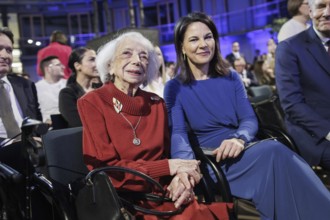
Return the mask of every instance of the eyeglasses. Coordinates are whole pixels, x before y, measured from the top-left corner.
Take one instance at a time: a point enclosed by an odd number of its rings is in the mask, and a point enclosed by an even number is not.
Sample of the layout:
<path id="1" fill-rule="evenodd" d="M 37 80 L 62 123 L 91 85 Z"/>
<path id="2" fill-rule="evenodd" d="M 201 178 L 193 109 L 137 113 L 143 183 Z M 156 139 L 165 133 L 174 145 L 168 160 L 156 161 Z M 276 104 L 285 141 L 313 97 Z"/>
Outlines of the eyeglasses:
<path id="1" fill-rule="evenodd" d="M 119 51 L 119 55 L 117 57 L 121 59 L 130 59 L 135 58 L 136 54 L 139 58 L 139 59 L 142 63 L 146 63 L 147 64 L 149 60 L 149 57 L 147 52 L 145 51 L 138 51 L 131 49 L 127 49 L 120 52 Z"/>
<path id="2" fill-rule="evenodd" d="M 61 63 L 56 63 L 58 64 L 49 64 L 49 67 L 54 66 L 61 67 L 62 68 L 66 67 Z"/>

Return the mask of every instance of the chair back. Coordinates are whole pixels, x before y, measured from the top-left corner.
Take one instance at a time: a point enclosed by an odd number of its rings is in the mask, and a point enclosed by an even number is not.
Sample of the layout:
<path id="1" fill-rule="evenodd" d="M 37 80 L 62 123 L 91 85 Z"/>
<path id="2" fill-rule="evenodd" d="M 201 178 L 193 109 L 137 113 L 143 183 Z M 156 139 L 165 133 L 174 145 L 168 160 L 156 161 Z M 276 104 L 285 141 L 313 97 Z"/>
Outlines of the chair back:
<path id="1" fill-rule="evenodd" d="M 56 130 L 52 130 L 42 136 L 46 159 L 48 175 L 51 180 L 54 180 L 64 185 L 70 184 L 76 180 L 85 176 L 89 172 L 83 160 L 82 145 L 82 127 L 76 127 L 74 128 L 69 128 Z"/>
<path id="2" fill-rule="evenodd" d="M 268 99 L 272 97 L 273 93 L 272 88 L 270 85 L 262 85 L 260 86 L 255 86 L 249 87 L 248 92 L 251 96 L 250 99 L 251 103 L 257 103 Z"/>
<path id="3" fill-rule="evenodd" d="M 284 117 L 284 113 L 280 105 L 279 99 L 277 95 L 273 95 L 272 97 L 266 100 L 256 103 L 251 103 L 254 110 L 258 119 L 259 125 L 259 130 L 257 136 L 259 139 L 274 138 L 281 142 L 287 146 L 292 150 L 299 154 L 299 151 L 293 140 L 287 131 Z"/>
<path id="4" fill-rule="evenodd" d="M 68 128 L 68 123 L 61 114 L 54 114 L 50 115 L 52 123 L 52 126 L 53 130 Z"/>

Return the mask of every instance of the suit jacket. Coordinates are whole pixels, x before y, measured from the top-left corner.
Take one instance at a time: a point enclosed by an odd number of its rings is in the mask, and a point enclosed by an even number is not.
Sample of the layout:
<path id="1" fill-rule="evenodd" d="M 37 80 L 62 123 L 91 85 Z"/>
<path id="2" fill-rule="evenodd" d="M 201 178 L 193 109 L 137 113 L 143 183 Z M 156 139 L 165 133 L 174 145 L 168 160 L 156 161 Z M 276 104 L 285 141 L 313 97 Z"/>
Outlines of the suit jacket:
<path id="1" fill-rule="evenodd" d="M 229 54 L 225 57 L 228 62 L 233 66 L 234 66 L 234 62 L 236 59 L 235 55 L 233 54 L 235 53 L 231 53 Z M 239 53 L 241 58 L 242 58 L 247 62 L 244 55 L 240 52 L 241 53 Z"/>
<path id="2" fill-rule="evenodd" d="M 228 62 L 233 66 L 234 66 L 234 62 L 236 58 L 234 54 L 232 53 L 229 54 L 225 57 Z"/>
<path id="3" fill-rule="evenodd" d="M 61 90 L 59 96 L 59 108 L 60 112 L 63 117 L 67 122 L 69 127 L 77 127 L 82 126 L 82 122 L 81 122 L 77 107 L 77 100 L 82 96 L 86 93 L 85 92 L 81 86 L 76 82 L 74 82 Z"/>
<path id="4" fill-rule="evenodd" d="M 42 121 L 42 117 L 41 112 L 39 106 L 35 84 L 31 81 L 24 78 L 16 75 L 17 74 L 8 74 L 7 77 L 11 84 L 13 88 L 16 99 L 17 99 L 22 111 L 23 117 L 23 118 L 28 117 Z M 0 142 L 2 141 L 0 137 Z"/>
<path id="5" fill-rule="evenodd" d="M 314 31 L 312 27 L 293 37 L 279 43 L 276 52 L 275 68 L 276 78 L 276 83 L 282 107 L 286 116 L 286 123 L 289 134 L 291 135 L 300 151 L 301 154 L 311 166 L 319 164 L 323 150 L 327 147 L 330 147 L 330 142 L 324 138 L 330 130 L 330 59 L 321 41 Z"/>
<path id="6" fill-rule="evenodd" d="M 18 101 L 21 108 L 23 114 L 23 118 L 28 116 L 28 117 L 39 120 L 42 120 L 42 117 L 37 96 L 37 93 L 35 85 L 33 82 L 22 77 L 18 76 L 14 74 L 9 74 L 7 75 L 8 79 L 12 85 L 15 95 Z"/>

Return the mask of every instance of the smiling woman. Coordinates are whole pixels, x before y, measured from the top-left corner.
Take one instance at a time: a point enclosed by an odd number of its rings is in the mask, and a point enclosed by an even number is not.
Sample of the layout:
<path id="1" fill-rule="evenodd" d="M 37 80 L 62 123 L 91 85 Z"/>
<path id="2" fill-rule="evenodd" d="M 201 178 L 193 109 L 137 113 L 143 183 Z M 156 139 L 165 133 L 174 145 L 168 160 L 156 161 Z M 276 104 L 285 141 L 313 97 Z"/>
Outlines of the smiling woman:
<path id="1" fill-rule="evenodd" d="M 164 97 L 168 111 L 171 136 L 171 158 L 191 159 L 196 158 L 192 147 L 205 147 L 213 149 L 212 154 L 221 167 L 228 181 L 231 191 L 234 196 L 252 201 L 256 206 L 263 220 L 268 219 L 288 219 L 293 220 L 328 219 L 330 215 L 330 193 L 304 160 L 281 143 L 273 140 L 266 140 L 257 142 L 251 146 L 256 139 L 258 128 L 258 122 L 247 96 L 241 79 L 238 73 L 226 67 L 220 53 L 218 32 L 211 18 L 203 13 L 197 12 L 181 17 L 175 27 L 175 46 L 177 54 L 177 62 L 178 66 L 176 76 L 165 85 Z M 214 182 L 214 188 L 220 187 L 219 183 Z M 288 56 L 289 52 L 283 56 Z"/>

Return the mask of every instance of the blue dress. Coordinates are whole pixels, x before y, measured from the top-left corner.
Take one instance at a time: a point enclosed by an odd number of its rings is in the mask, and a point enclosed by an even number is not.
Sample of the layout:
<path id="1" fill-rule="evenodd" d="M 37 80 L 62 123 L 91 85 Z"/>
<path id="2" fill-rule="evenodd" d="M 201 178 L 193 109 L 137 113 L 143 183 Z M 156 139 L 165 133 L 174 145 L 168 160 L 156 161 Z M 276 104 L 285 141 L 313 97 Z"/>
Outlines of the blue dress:
<path id="1" fill-rule="evenodd" d="M 260 213 L 263 220 L 269 219 L 288 220 L 309 219 L 330 220 L 330 193 L 307 163 L 298 155 L 279 142 L 268 140 L 259 143 L 241 153 L 241 157 L 225 161 L 222 166 L 230 186 L 232 194 L 237 197 L 252 200 Z M 176 79 L 171 80 L 165 85 L 164 97 L 169 115 L 171 131 L 171 158 L 193 159 L 194 155 L 188 140 L 186 120 L 196 136 L 199 146 L 214 148 L 219 147 L 222 141 L 233 137 L 239 137 L 250 143 L 254 138 L 258 129 L 257 119 L 247 97 L 244 87 L 236 72 L 232 72 L 227 76 L 196 81 L 188 85 L 182 84 Z"/>

